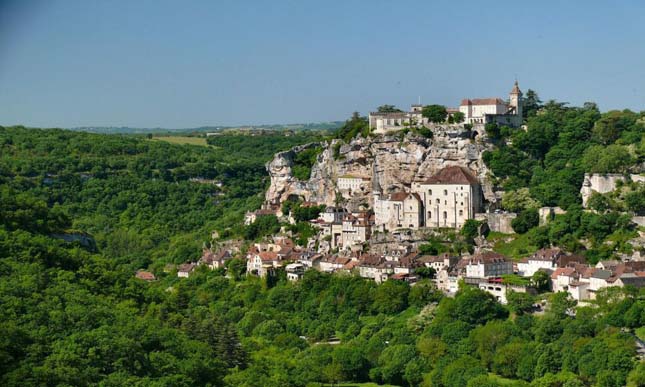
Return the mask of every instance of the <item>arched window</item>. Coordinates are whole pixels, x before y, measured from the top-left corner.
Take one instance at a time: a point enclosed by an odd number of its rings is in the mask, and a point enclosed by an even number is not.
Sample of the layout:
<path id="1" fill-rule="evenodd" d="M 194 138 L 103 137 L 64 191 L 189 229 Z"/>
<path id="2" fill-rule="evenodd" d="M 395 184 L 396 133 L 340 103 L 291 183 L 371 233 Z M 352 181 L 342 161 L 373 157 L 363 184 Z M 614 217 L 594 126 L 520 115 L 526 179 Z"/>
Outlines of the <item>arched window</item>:
<path id="1" fill-rule="evenodd" d="M 445 211 L 444 210 L 443 215 L 444 220 L 447 219 L 447 212 Z"/>
<path id="2" fill-rule="evenodd" d="M 436 199 L 436 203 L 439 204 L 440 204 L 440 199 Z"/>
<path id="3" fill-rule="evenodd" d="M 448 195 L 448 191 L 446 190 L 444 190 L 444 195 L 447 196 Z"/>
<path id="4" fill-rule="evenodd" d="M 432 189 L 428 190 L 428 196 L 432 196 L 432 190 L 430 190 Z"/>
<path id="5" fill-rule="evenodd" d="M 459 216 L 463 216 L 463 210 L 459 210 Z"/>

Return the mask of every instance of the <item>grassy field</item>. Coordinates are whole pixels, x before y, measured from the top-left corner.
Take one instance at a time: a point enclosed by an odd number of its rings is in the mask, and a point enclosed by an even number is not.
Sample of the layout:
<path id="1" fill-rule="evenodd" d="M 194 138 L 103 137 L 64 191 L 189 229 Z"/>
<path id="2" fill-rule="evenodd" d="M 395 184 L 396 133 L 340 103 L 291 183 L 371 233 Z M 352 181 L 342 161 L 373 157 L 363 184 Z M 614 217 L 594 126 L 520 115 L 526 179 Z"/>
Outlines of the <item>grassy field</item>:
<path id="1" fill-rule="evenodd" d="M 645 327 L 640 327 L 635 330 L 636 335 L 640 340 L 645 341 Z"/>
<path id="2" fill-rule="evenodd" d="M 156 137 L 153 137 L 153 140 L 169 142 L 170 143 L 183 145 L 185 144 L 201 146 L 208 146 L 205 138 L 201 137 L 179 136 L 160 136 Z"/>
<path id="3" fill-rule="evenodd" d="M 491 232 L 486 239 L 493 244 L 493 250 L 508 257 L 518 260 L 531 254 L 537 251 L 537 247 L 530 244 L 527 234 L 518 235 L 497 233 L 498 232 Z M 506 241 L 506 239 L 511 239 L 510 241 Z"/>

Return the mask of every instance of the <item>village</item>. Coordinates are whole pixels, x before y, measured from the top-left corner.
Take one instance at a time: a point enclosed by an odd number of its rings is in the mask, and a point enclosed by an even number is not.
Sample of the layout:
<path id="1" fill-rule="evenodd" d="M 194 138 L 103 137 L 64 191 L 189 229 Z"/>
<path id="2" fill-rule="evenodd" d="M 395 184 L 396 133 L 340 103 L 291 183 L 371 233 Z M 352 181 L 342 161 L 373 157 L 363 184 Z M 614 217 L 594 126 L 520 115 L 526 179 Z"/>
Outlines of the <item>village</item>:
<path id="1" fill-rule="evenodd" d="M 422 278 L 431 278 L 438 289 L 452 295 L 462 286 L 474 286 L 492 294 L 500 303 L 507 303 L 508 291 L 534 294 L 541 290 L 564 291 L 581 303 L 594 299 L 602 288 L 628 286 L 645 287 L 645 259 L 638 251 L 620 261 L 601 261 L 594 265 L 588 265 L 582 255 L 569 254 L 557 247 L 543 248 L 520 260 L 512 259 L 494 251 L 484 237 L 490 231 L 512 234 L 511 222 L 518 214 L 496 210 L 494 205 L 487 201 L 482 182 L 476 173 L 463 163 L 449 162 L 429 177 L 416 180 L 402 188 L 382 187 L 378 171 L 383 169 L 375 158 L 371 167 L 372 175 L 342 174 L 332 183 L 339 198 L 334 206 L 317 201 L 298 201 L 296 206 L 322 208 L 317 217 L 308 221 L 318 234 L 308 240 L 306 246 L 298 246 L 286 229 L 266 241 L 254 243 L 244 251 L 240 251 L 240 245 L 230 248 L 217 245 L 205 249 L 199 261 L 179 265 L 177 276 L 188 277 L 200 264 L 213 269 L 223 268 L 235 255 L 246 258 L 246 274 L 262 277 L 274 276 L 283 269 L 289 281 L 300 281 L 307 270 L 358 276 L 381 283 L 388 280 L 403 281 L 413 285 Z M 506 102 L 499 98 L 464 99 L 458 109 L 448 109 L 448 114 L 461 113 L 464 122 L 483 134 L 483 125 L 492 123 L 517 127 L 521 124 L 522 94 L 516 81 Z M 421 114 L 421 105 L 412 105 L 410 112 L 369 113 L 369 125 L 374 133 L 385 135 L 398 131 L 404 126 L 422 126 L 430 124 Z M 429 237 L 444 234 L 448 231 L 458 232 L 468 223 L 476 228 L 472 251 L 465 249 L 456 253 L 429 254 L 422 249 Z M 580 190 L 584 207 L 594 192 L 603 193 L 610 192 L 627 179 L 638 182 L 645 181 L 642 175 L 610 175 L 587 174 Z M 286 223 L 295 224 L 293 210 L 283 211 L 282 203 L 267 201 L 262 209 L 247 213 L 244 224 L 251 225 L 263 216 L 274 215 Z M 541 224 L 565 212 L 557 207 L 539 208 Z M 341 205 L 357 198 L 368 198 L 368 203 L 357 208 Z M 644 217 L 633 217 L 633 222 L 643 225 Z"/>

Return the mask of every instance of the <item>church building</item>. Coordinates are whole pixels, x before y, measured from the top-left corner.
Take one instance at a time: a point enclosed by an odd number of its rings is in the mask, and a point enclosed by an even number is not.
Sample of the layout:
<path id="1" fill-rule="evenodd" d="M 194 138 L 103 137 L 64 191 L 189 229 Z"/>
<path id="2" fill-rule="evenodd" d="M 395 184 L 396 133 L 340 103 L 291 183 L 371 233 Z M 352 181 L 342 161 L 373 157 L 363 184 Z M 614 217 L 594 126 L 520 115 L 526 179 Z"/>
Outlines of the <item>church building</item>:
<path id="1" fill-rule="evenodd" d="M 509 95 L 509 99 L 508 103 L 499 98 L 484 98 L 466 99 L 462 100 L 458 110 L 464 114 L 465 123 L 474 124 L 481 124 L 494 123 L 514 127 L 519 127 L 522 123 L 522 93 L 516 80 L 515 83 Z"/>

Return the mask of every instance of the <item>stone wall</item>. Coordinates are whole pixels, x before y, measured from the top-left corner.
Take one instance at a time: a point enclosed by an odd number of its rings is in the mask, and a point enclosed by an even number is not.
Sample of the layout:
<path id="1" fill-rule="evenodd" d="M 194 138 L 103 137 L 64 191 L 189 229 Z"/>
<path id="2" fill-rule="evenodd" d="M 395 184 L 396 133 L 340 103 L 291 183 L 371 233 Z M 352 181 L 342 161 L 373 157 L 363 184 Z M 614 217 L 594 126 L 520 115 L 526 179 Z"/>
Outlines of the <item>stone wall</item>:
<path id="1" fill-rule="evenodd" d="M 500 213 L 479 213 L 475 215 L 475 220 L 486 221 L 490 230 L 493 231 L 508 234 L 514 233 L 511 224 L 512 220 L 516 218 L 518 214 L 507 212 Z"/>
<path id="2" fill-rule="evenodd" d="M 538 209 L 539 217 L 539 225 L 541 226 L 546 224 L 550 221 L 557 215 L 565 214 L 567 212 L 559 207 L 542 207 Z"/>

